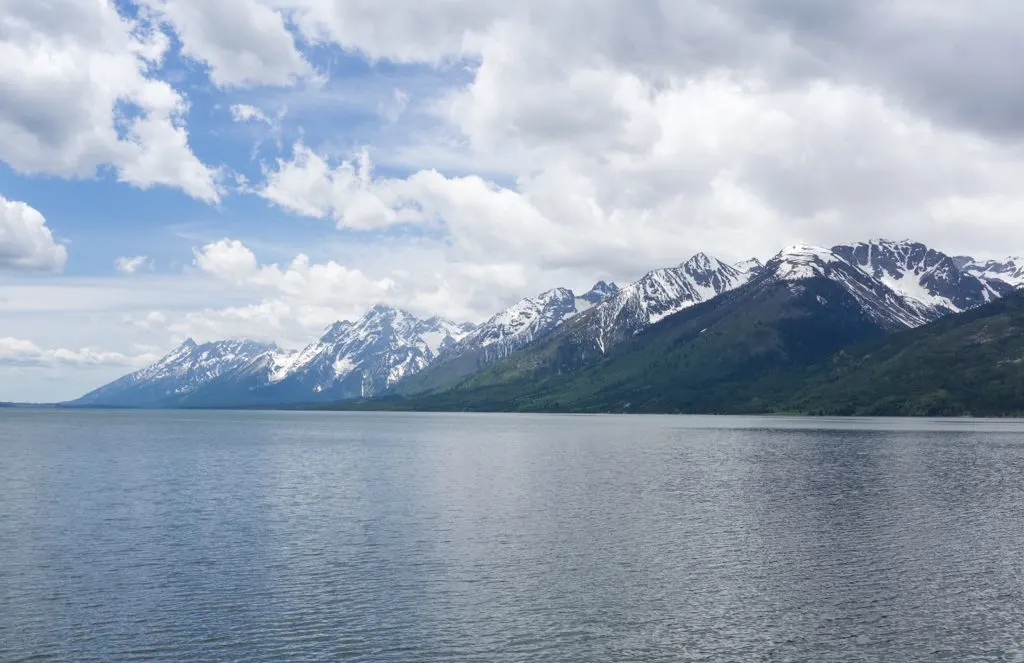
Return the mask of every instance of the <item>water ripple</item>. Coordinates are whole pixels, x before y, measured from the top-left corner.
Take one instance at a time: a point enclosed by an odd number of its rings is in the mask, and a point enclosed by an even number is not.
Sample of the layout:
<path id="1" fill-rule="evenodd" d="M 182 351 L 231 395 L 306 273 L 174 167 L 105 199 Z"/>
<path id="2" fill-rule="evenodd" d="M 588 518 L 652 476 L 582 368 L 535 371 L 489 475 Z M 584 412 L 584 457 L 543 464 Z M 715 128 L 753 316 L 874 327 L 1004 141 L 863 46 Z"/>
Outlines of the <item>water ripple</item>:
<path id="1" fill-rule="evenodd" d="M 0 661 L 539 661 L 1024 661 L 1024 425 L 1014 422 L 825 421 L 726 418 L 358 415 L 296 413 L 0 412 Z"/>

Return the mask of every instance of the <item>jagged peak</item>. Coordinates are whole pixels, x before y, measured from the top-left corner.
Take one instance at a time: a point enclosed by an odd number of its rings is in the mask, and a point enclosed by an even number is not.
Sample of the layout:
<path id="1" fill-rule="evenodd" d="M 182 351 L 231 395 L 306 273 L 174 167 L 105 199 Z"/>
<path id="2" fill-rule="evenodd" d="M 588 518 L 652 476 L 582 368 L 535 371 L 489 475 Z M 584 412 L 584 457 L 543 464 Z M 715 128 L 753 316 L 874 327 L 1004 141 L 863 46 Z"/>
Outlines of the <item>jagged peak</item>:
<path id="1" fill-rule="evenodd" d="M 894 240 L 882 237 L 873 238 L 857 243 L 862 244 L 884 245 L 895 246 L 922 244 L 921 242 L 907 238 L 899 240 Z"/>
<path id="2" fill-rule="evenodd" d="M 958 269 L 960 265 L 957 258 L 935 249 L 920 241 L 905 239 L 896 241 L 883 238 L 878 238 L 847 244 L 839 244 L 832 247 L 833 251 L 848 259 L 862 263 L 869 261 L 871 256 L 878 254 L 884 255 L 888 253 L 901 260 L 915 260 L 947 261 Z M 857 249 L 868 249 L 866 253 Z"/>
<path id="3" fill-rule="evenodd" d="M 595 305 L 600 303 L 619 292 L 621 289 L 616 283 L 600 280 L 595 283 L 593 287 L 579 298 L 583 300 Z"/>
<path id="4" fill-rule="evenodd" d="M 763 269 L 764 265 L 761 260 L 755 257 L 750 258 L 733 264 L 732 267 L 738 271 L 744 273 L 748 273 Z"/>
<path id="5" fill-rule="evenodd" d="M 688 271 L 716 271 L 724 267 L 730 267 L 718 259 L 703 252 L 699 252 L 680 265 L 682 267 Z"/>
<path id="6" fill-rule="evenodd" d="M 320 338 L 336 336 L 345 332 L 354 324 L 347 320 L 338 320 L 327 326 L 321 334 Z"/>
<path id="7" fill-rule="evenodd" d="M 403 322 L 409 322 L 413 324 L 420 322 L 418 317 L 402 309 L 383 303 L 378 303 L 371 307 L 357 322 L 354 326 L 361 326 L 379 324 L 387 324 L 391 325 L 400 324 Z"/>
<path id="8" fill-rule="evenodd" d="M 589 291 L 602 291 L 613 292 L 618 290 L 621 288 L 613 281 L 607 282 L 603 280 L 598 280 Z"/>
<path id="9" fill-rule="evenodd" d="M 572 290 L 562 287 L 557 287 L 541 293 L 535 299 L 545 302 L 553 300 L 561 300 L 575 297 Z"/>
<path id="10" fill-rule="evenodd" d="M 385 303 L 378 302 L 371 307 L 363 317 L 368 317 L 399 314 L 403 314 L 406 312 Z"/>
<path id="11" fill-rule="evenodd" d="M 276 343 L 270 342 L 257 341 L 252 339 L 223 339 L 208 341 L 200 343 L 190 337 L 178 346 L 171 354 L 186 352 L 206 351 L 240 349 L 268 349 L 277 347 Z"/>

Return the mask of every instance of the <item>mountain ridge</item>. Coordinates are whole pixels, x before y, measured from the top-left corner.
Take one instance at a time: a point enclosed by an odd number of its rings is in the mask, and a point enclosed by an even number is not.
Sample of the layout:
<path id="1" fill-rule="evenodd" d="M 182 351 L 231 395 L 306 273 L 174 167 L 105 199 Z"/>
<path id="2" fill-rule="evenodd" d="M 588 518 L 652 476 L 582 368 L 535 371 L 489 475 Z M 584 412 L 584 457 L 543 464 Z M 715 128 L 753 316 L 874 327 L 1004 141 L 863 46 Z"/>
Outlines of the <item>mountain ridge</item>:
<path id="1" fill-rule="evenodd" d="M 918 242 L 879 239 L 825 248 L 799 244 L 787 247 L 764 263 L 755 258 L 730 264 L 700 252 L 674 267 L 654 269 L 625 287 L 601 280 L 581 296 L 566 288 L 555 288 L 519 301 L 478 325 L 451 322 L 439 317 L 422 318 L 380 303 L 354 321 L 343 320 L 330 324 L 319 337 L 299 350 L 284 350 L 273 344 L 250 341 L 216 341 L 200 345 L 190 338 L 155 363 L 89 393 L 69 405 L 88 406 L 126 405 L 159 407 L 264 406 L 377 398 L 389 393 L 409 396 L 440 393 L 465 383 L 479 387 L 504 370 L 507 377 L 567 375 L 617 356 L 619 347 L 632 347 L 648 332 L 685 311 L 725 297 L 737 291 L 785 292 L 768 287 L 770 283 L 786 285 L 793 296 L 807 282 L 820 278 L 838 285 L 844 294 L 838 295 L 833 287 L 819 284 L 815 289 L 851 301 L 882 334 L 918 327 L 955 313 L 973 309 L 1013 293 L 1015 275 L 1024 272 L 1015 259 L 981 262 L 967 256 L 950 256 Z M 829 307 L 829 297 L 822 293 L 820 307 Z"/>

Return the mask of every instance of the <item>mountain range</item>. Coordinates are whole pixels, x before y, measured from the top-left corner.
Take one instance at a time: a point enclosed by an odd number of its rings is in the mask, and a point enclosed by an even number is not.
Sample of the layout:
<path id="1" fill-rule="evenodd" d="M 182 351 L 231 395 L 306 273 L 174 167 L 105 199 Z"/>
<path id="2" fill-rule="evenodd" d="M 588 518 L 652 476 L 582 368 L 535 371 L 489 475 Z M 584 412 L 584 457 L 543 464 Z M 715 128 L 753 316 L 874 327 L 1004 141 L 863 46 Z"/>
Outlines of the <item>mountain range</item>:
<path id="1" fill-rule="evenodd" d="M 601 281 L 583 295 L 561 287 L 523 299 L 479 325 L 417 316 L 380 304 L 354 322 L 338 321 L 298 352 L 252 341 L 222 341 L 198 344 L 190 339 L 155 364 L 96 390 L 67 405 L 121 407 L 227 407 L 332 404 L 435 409 L 520 409 L 588 411 L 756 411 L 784 409 L 787 404 L 766 390 L 772 380 L 785 382 L 789 394 L 799 390 L 791 375 L 828 360 L 844 349 L 895 337 L 1010 300 L 1024 283 L 1024 260 L 981 261 L 965 256 L 951 256 L 916 242 L 878 240 L 829 247 L 788 246 L 763 264 L 755 258 L 733 265 L 700 253 L 677 266 L 652 270 L 635 282 L 621 287 Z"/>

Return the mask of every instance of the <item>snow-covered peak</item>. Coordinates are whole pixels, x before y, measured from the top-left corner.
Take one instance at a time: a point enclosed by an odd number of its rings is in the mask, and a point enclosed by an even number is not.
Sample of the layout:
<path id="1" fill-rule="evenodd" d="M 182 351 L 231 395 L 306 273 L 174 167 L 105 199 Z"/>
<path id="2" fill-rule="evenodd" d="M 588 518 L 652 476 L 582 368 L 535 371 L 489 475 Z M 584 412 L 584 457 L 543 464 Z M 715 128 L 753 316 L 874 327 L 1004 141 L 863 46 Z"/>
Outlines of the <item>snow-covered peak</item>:
<path id="1" fill-rule="evenodd" d="M 457 323 L 438 317 L 434 317 L 423 321 L 417 326 L 417 332 L 430 349 L 433 355 L 437 356 L 451 348 L 459 341 L 474 330 L 477 326 L 470 323 Z"/>
<path id="2" fill-rule="evenodd" d="M 350 329 L 353 323 L 347 320 L 340 320 L 331 324 L 321 333 L 320 337 L 321 339 L 330 338 L 334 338 L 344 334 Z"/>
<path id="3" fill-rule="evenodd" d="M 281 352 L 275 344 L 244 340 L 225 340 L 199 344 L 190 338 L 153 364 L 121 378 L 84 396 L 78 403 L 88 405 L 101 404 L 112 404 L 148 405 L 158 403 L 164 399 L 188 394 L 218 378 L 229 375 L 239 375 L 249 370 L 251 366 L 267 360 L 272 355 Z"/>
<path id="4" fill-rule="evenodd" d="M 191 367 L 205 363 L 246 361 L 254 357 L 278 349 L 274 343 L 265 343 L 249 340 L 224 340 L 197 344 L 193 339 L 189 338 L 174 350 L 143 371 L 159 371 L 165 369 L 181 372 L 187 371 Z"/>
<path id="5" fill-rule="evenodd" d="M 403 310 L 384 304 L 378 303 L 371 307 L 354 325 L 355 327 L 376 324 L 402 324 L 410 320 L 415 320 L 414 316 Z"/>
<path id="6" fill-rule="evenodd" d="M 963 311 L 993 300 L 1005 294 L 1006 288 L 1002 283 L 988 283 L 988 277 L 965 268 L 964 263 L 922 243 L 909 240 L 895 241 L 879 239 L 847 245 L 832 247 L 836 253 L 865 273 L 881 281 L 896 292 L 928 305 L 954 311 Z"/>
<path id="7" fill-rule="evenodd" d="M 407 311 L 383 304 L 376 304 L 354 322 L 341 321 L 332 325 L 316 340 L 291 357 L 277 365 L 270 379 L 270 383 L 294 390 L 309 389 L 309 399 L 329 397 L 332 393 L 339 397 L 370 396 L 384 391 L 403 378 L 420 371 L 428 365 L 441 353 L 471 331 L 472 325 L 460 324 L 437 317 L 421 319 Z"/>
<path id="8" fill-rule="evenodd" d="M 597 305 L 620 290 L 619 286 L 613 282 L 606 282 L 602 280 L 596 283 L 588 292 L 578 298 L 592 305 Z"/>
<path id="9" fill-rule="evenodd" d="M 806 244 L 796 244 L 785 248 L 770 260 L 765 267 L 765 272 L 781 280 L 794 281 L 819 277 L 828 277 L 831 266 L 838 262 L 843 262 L 839 256 L 829 249 Z"/>
<path id="10" fill-rule="evenodd" d="M 911 297 L 890 287 L 881 279 L 873 276 L 848 261 L 835 250 L 804 244 L 798 244 L 785 248 L 765 265 L 764 278 L 782 281 L 795 282 L 818 278 L 827 279 L 837 284 L 856 300 L 865 314 L 886 328 L 895 329 L 919 326 L 940 317 L 946 311 Z"/>
<path id="11" fill-rule="evenodd" d="M 546 337 L 594 305 L 566 288 L 555 288 L 531 297 L 524 298 L 493 316 L 475 328 L 463 326 L 459 329 L 464 335 L 456 342 L 442 348 L 439 359 L 420 378 L 422 384 L 443 384 L 453 379 L 470 374 Z M 599 282 L 593 290 L 598 292 L 602 290 L 613 291 L 617 285 Z"/>
<path id="12" fill-rule="evenodd" d="M 698 252 L 680 266 L 689 270 L 696 271 L 708 271 L 716 269 L 721 263 L 716 259 L 710 257 L 706 254 L 702 252 Z"/>
<path id="13" fill-rule="evenodd" d="M 739 272 L 746 274 L 755 274 L 761 271 L 764 267 L 763 263 L 756 257 L 753 257 L 737 263 L 731 266 Z"/>
<path id="14" fill-rule="evenodd" d="M 748 282 L 752 275 L 705 254 L 699 253 L 677 267 L 655 269 L 633 283 L 627 285 L 585 314 L 580 334 L 588 338 L 601 353 L 606 352 L 614 345 L 671 315 L 691 306 L 711 299 Z"/>
<path id="15" fill-rule="evenodd" d="M 533 297 L 527 297 L 498 313 L 471 332 L 459 344 L 459 348 L 463 350 L 475 347 L 486 347 L 500 343 L 515 342 L 527 342 L 553 329 L 578 312 L 576 297 L 571 290 L 564 288 L 555 288 Z"/>
<path id="16" fill-rule="evenodd" d="M 1024 287 L 1024 258 L 1014 256 L 1001 260 L 976 261 L 970 258 L 965 264 L 963 270 L 968 273 L 987 280 L 994 280 L 1003 282 L 1014 288 Z"/>

